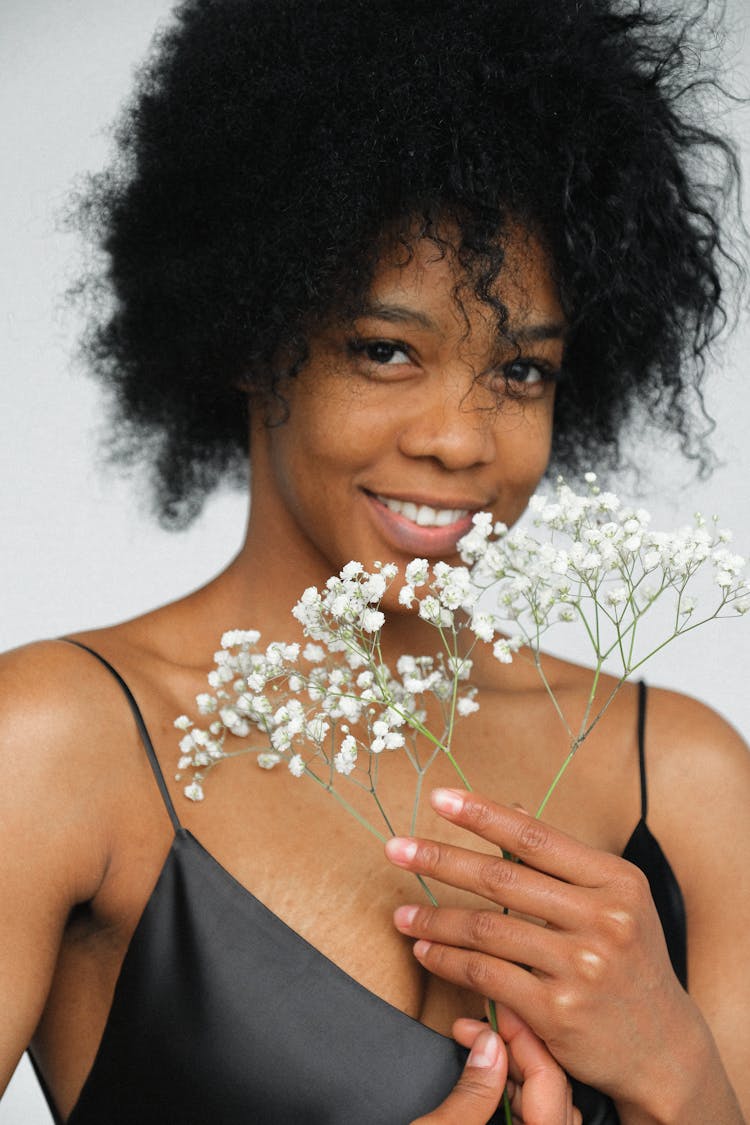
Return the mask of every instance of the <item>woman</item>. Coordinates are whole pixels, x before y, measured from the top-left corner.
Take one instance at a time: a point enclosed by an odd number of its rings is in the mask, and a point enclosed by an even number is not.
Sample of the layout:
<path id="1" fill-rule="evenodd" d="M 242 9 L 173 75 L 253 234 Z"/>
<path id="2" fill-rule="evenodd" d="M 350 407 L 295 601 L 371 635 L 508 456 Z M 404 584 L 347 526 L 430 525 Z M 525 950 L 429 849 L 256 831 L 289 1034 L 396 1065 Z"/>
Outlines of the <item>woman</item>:
<path id="1" fill-rule="evenodd" d="M 710 194 L 687 175 L 702 147 L 726 148 L 688 122 L 680 90 L 687 62 L 673 25 L 598 3 L 464 6 L 258 5 L 185 3 L 146 71 L 121 133 L 123 167 L 90 198 L 110 255 L 118 308 L 91 343 L 94 362 L 115 383 L 125 435 L 153 454 L 165 518 L 185 520 L 220 474 L 236 473 L 249 439 L 254 504 L 243 550 L 224 573 L 192 596 L 117 627 L 75 635 L 129 684 L 145 726 L 133 727 L 122 688 L 91 652 L 57 640 L 8 655 L 2 671 L 8 745 L 33 748 L 9 761 L 2 834 L 9 856 L 24 837 L 24 865 L 5 865 L 3 931 L 3 976 L 13 982 L 2 1066 L 9 1073 L 27 1042 L 61 1120 L 92 1120 L 489 1121 L 504 1081 L 506 1051 L 480 1023 L 486 996 L 500 1003 L 500 1031 L 509 1043 L 513 1106 L 518 1120 L 574 1121 L 562 1068 L 575 1078 L 584 1120 L 740 1122 L 747 1104 L 740 949 L 748 908 L 741 840 L 748 768 L 744 748 L 717 718 L 687 699 L 659 693 L 623 692 L 538 829 L 510 801 L 532 808 L 559 762 L 561 745 L 541 689 L 522 664 L 476 667 L 482 716 L 459 737 L 461 762 L 484 799 L 461 800 L 439 763 L 419 835 L 441 846 L 389 844 L 390 863 L 311 786 L 293 791 L 282 771 L 261 776 L 248 757 L 216 771 L 206 803 L 191 807 L 173 782 L 174 718 L 201 688 L 221 631 L 243 624 L 291 640 L 290 604 L 350 559 L 451 557 L 473 510 L 517 520 L 551 460 L 574 467 L 611 460 L 627 410 L 640 400 L 688 441 L 683 393 L 721 312 L 721 245 Z M 431 638 L 390 598 L 390 655 L 431 650 Z M 555 689 L 574 713 L 589 682 L 581 668 L 550 660 Z M 414 900 L 413 871 L 445 883 L 437 912 Z M 680 892 L 687 910 L 689 995 L 682 989 Z M 384 783 L 397 805 L 404 778 L 395 755 Z M 656 882 L 669 949 L 648 886 L 623 851 Z M 462 1057 L 446 1037 L 453 1027 L 460 1045 L 476 1048 L 461 1084 Z M 638 759 L 648 750 L 649 836 Z M 521 857 L 522 868 L 497 858 L 501 847 Z"/>

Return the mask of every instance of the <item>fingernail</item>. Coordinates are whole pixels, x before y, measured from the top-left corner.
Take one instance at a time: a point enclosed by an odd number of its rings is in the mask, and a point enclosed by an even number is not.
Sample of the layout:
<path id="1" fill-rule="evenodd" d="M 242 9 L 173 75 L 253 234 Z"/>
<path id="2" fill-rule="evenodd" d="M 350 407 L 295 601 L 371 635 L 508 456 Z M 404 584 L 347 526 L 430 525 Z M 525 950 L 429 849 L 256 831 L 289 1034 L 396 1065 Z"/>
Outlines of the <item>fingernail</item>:
<path id="1" fill-rule="evenodd" d="M 409 928 L 411 925 L 418 911 L 418 907 L 411 905 L 404 905 L 397 908 L 394 912 L 394 921 L 397 927 L 402 928 Z"/>
<path id="2" fill-rule="evenodd" d="M 397 864 L 405 864 L 412 861 L 417 851 L 417 846 L 416 842 L 410 839 L 396 837 L 389 840 L 386 844 L 386 853 L 389 859 Z"/>
<path id="3" fill-rule="evenodd" d="M 432 943 L 423 939 L 421 939 L 414 944 L 413 951 L 416 957 L 420 957 L 426 955 L 431 946 Z"/>
<path id="4" fill-rule="evenodd" d="M 434 807 L 441 812 L 451 815 L 456 815 L 462 810 L 464 803 L 464 798 L 457 790 L 439 788 L 432 791 L 431 796 L 431 802 Z"/>
<path id="5" fill-rule="evenodd" d="M 495 1065 L 499 1056 L 499 1037 L 493 1032 L 489 1030 L 480 1033 L 474 1043 L 467 1060 L 468 1065 L 479 1068 L 488 1069 Z"/>

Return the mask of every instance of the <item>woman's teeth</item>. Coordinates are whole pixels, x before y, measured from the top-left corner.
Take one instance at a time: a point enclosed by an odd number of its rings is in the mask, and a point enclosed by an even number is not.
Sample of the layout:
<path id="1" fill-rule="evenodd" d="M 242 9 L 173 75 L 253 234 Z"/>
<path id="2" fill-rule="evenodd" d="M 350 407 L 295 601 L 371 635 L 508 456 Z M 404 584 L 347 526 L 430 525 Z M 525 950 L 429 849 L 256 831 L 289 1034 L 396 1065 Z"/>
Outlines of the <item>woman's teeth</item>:
<path id="1" fill-rule="evenodd" d="M 418 505 L 412 502 L 395 500 L 377 495 L 377 500 L 392 511 L 403 516 L 420 526 L 427 527 L 446 527 L 458 522 L 466 517 L 470 512 L 466 509 L 451 509 L 433 508 L 427 505 Z"/>

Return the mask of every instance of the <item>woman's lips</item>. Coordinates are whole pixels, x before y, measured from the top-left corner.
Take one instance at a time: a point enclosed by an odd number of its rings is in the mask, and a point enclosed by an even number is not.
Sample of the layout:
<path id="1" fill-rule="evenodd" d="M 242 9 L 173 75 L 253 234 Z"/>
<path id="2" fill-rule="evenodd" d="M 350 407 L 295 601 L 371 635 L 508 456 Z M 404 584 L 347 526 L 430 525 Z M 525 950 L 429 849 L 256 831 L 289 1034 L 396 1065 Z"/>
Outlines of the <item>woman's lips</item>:
<path id="1" fill-rule="evenodd" d="M 416 556 L 437 557 L 456 554 L 456 542 L 471 529 L 475 507 L 470 510 L 441 508 L 405 501 L 394 501 L 403 510 L 395 512 L 382 498 L 365 490 L 364 494 L 368 502 L 371 513 L 381 533 L 397 550 Z M 450 518 L 452 522 L 439 526 L 430 526 L 417 520 L 431 520 L 435 518 L 440 519 Z"/>

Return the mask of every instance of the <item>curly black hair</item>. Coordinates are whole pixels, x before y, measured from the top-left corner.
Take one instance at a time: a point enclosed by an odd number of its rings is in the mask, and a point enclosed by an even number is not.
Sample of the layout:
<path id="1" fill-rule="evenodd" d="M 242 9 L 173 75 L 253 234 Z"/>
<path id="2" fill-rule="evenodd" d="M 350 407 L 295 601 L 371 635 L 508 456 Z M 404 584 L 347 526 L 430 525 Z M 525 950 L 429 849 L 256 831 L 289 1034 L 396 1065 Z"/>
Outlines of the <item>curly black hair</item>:
<path id="1" fill-rule="evenodd" d="M 446 217 L 458 233 L 458 256 L 474 293 L 504 313 L 492 287 L 503 264 L 502 231 L 518 221 L 541 235 L 550 254 L 571 328 L 554 424 L 554 468 L 611 467 L 620 460 L 619 434 L 637 404 L 679 437 L 685 453 L 706 462 L 701 390 L 706 349 L 726 322 L 725 269 L 736 266 L 718 227 L 740 177 L 732 143 L 706 126 L 706 98 L 721 88 L 706 58 L 719 26 L 704 3 L 688 17 L 666 12 L 661 0 L 184 0 L 156 39 L 118 128 L 116 163 L 90 185 L 82 210 L 107 256 L 107 274 L 114 300 L 87 336 L 86 350 L 95 370 L 115 390 L 117 457 L 147 457 L 153 467 L 158 511 L 166 524 L 187 524 L 220 479 L 244 475 L 248 442 L 247 401 L 272 400 L 306 361 L 308 335 L 331 315 L 356 316 L 386 242 L 412 247 L 415 233 L 436 239 Z"/>

